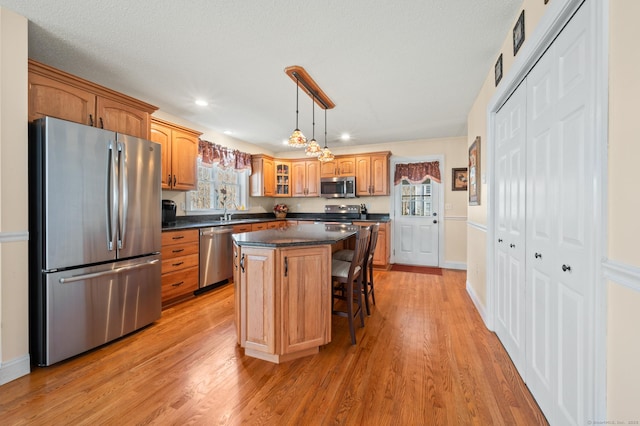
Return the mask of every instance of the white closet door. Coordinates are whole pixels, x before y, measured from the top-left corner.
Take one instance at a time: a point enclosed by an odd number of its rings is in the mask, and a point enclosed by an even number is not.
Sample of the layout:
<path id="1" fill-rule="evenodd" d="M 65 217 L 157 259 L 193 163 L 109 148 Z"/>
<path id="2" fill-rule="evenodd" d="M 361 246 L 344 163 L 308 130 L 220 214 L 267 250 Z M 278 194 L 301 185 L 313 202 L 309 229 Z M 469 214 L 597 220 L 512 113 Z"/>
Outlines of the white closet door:
<path id="1" fill-rule="evenodd" d="M 592 173 L 595 169 L 594 114 L 593 48 L 589 24 L 590 7 L 583 5 L 528 76 L 528 188 L 527 274 L 530 290 L 527 299 L 527 384 L 551 424 L 585 424 L 593 391 L 592 352 L 594 271 L 590 261 L 593 244 L 591 230 L 595 223 L 593 216 L 594 191 Z"/>
<path id="2" fill-rule="evenodd" d="M 496 252 L 497 265 L 496 282 L 496 302 L 497 310 L 495 330 L 521 376 L 525 379 L 525 201 L 525 186 L 526 172 L 525 168 L 526 118 L 526 87 L 523 83 L 511 96 L 496 115 L 496 181 L 497 185 Z"/>

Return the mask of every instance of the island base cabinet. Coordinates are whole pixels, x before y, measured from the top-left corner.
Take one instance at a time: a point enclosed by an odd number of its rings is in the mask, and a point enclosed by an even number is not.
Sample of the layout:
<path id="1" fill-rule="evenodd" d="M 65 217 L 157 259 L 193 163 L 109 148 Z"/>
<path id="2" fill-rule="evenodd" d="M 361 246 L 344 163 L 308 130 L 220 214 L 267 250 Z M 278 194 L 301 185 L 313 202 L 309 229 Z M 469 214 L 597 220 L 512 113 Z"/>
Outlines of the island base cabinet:
<path id="1" fill-rule="evenodd" d="M 331 265 L 331 246 L 323 246 L 280 248 L 266 248 L 245 246 L 239 247 L 240 290 L 239 301 L 240 315 L 235 317 L 239 320 L 240 343 L 247 355 L 272 362 L 279 363 L 317 353 L 320 346 L 329 343 L 331 339 L 331 297 L 330 293 Z"/>

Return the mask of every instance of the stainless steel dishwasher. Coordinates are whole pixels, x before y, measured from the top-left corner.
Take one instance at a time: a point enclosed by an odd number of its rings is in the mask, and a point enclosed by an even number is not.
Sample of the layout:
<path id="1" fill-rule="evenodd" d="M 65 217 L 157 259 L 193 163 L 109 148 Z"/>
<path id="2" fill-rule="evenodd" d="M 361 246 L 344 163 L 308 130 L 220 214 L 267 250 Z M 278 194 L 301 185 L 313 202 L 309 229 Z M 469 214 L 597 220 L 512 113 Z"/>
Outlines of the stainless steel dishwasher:
<path id="1" fill-rule="evenodd" d="M 217 227 L 201 228 L 200 235 L 199 287 L 202 288 L 217 284 L 222 284 L 232 277 L 232 236 L 233 229 L 230 225 Z"/>

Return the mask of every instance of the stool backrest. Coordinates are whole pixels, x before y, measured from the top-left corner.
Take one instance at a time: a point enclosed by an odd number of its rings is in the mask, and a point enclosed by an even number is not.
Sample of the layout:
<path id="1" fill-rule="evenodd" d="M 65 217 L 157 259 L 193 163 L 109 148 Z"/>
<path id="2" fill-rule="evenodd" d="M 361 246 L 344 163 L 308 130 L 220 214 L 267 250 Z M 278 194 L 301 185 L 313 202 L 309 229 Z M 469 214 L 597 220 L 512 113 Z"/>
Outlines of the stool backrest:
<path id="1" fill-rule="evenodd" d="M 362 272 L 362 268 L 364 267 L 364 259 L 368 252 L 369 243 L 370 239 L 370 227 L 361 227 L 359 231 L 357 232 L 353 258 L 352 259 L 350 268 L 349 273 L 349 279 L 355 279 L 360 272 Z"/>
<path id="2" fill-rule="evenodd" d="M 377 223 L 370 226 L 371 230 L 370 239 L 368 250 L 366 255 L 366 259 L 367 259 L 371 258 L 374 254 L 377 243 L 379 228 L 379 223 Z"/>

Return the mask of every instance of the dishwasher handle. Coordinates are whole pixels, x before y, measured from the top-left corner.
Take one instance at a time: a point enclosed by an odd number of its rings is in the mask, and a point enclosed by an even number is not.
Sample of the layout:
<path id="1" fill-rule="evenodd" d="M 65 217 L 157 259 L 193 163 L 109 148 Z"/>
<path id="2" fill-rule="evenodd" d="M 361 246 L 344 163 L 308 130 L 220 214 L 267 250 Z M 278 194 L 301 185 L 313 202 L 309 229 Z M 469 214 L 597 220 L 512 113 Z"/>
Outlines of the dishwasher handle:
<path id="1" fill-rule="evenodd" d="M 200 234 L 202 236 L 210 236 L 215 235 L 232 233 L 233 231 L 233 227 L 227 226 L 223 226 L 219 227 L 209 228 L 205 229 L 201 229 Z"/>

